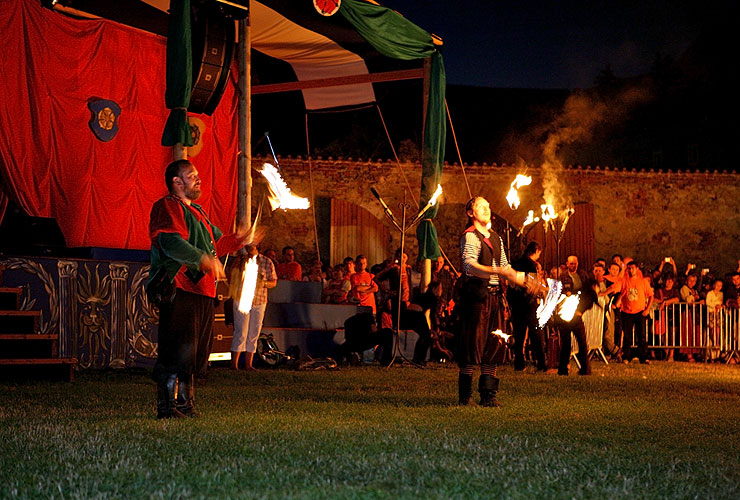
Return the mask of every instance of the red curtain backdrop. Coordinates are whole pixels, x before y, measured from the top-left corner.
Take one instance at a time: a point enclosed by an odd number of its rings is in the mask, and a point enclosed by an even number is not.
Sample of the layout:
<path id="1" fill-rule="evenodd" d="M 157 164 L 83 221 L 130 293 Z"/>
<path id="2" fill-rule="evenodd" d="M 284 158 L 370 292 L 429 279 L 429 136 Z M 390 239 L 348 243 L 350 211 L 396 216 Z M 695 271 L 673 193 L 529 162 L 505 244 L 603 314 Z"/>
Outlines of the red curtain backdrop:
<path id="1" fill-rule="evenodd" d="M 160 140 L 167 115 L 164 96 L 165 84 L 166 42 L 164 38 L 104 20 L 77 20 L 43 8 L 38 1 L 4 0 L 0 15 L 1 50 L 0 71 L 0 189 L 30 215 L 56 218 L 69 247 L 88 246 L 135 249 L 149 248 L 148 229 L 149 212 L 153 202 L 166 193 L 163 175 L 165 167 L 172 159 L 172 149 L 160 146 Z M 192 159 L 201 174 L 203 195 L 199 201 L 210 215 L 213 222 L 226 231 L 230 229 L 236 210 L 237 127 L 235 87 L 230 83 L 214 116 L 198 115 L 208 128 L 201 138 L 204 144 L 200 153 Z M 102 142 L 94 136 L 88 124 L 92 115 L 86 104 L 92 97 L 113 100 L 122 108 L 118 133 L 110 142 Z"/>

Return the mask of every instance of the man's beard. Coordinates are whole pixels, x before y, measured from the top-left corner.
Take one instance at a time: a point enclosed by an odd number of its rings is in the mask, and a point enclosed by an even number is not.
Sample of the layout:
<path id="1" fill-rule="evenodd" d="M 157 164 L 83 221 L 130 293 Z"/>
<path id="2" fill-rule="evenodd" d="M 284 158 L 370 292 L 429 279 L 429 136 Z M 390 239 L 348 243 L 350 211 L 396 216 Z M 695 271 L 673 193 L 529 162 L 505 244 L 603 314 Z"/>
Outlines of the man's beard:
<path id="1" fill-rule="evenodd" d="M 185 188 L 184 191 L 185 196 L 190 200 L 193 201 L 197 200 L 201 195 L 202 193 L 200 188 L 196 187 L 191 187 L 193 188 Z"/>

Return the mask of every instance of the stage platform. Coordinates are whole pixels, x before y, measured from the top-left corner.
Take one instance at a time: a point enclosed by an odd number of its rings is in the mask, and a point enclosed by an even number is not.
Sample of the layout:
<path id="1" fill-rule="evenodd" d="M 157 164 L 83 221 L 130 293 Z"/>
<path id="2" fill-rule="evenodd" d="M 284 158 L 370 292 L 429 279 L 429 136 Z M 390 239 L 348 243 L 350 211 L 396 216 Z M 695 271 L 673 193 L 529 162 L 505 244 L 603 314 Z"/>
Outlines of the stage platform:
<path id="1" fill-rule="evenodd" d="M 149 269 L 148 262 L 142 262 L 140 253 L 135 260 L 120 260 L 19 255 L 0 255 L 0 266 L 4 267 L 1 286 L 20 288 L 18 308 L 22 312 L 35 310 L 36 334 L 56 336 L 59 357 L 76 359 L 78 369 L 98 369 L 153 366 L 157 352 L 158 311 L 148 302 L 144 289 Z M 369 308 L 350 305 L 320 304 L 321 288 L 319 283 L 279 281 L 277 287 L 269 291 L 264 326 L 264 332 L 272 334 L 281 350 L 297 345 L 302 355 L 317 357 L 337 357 L 339 345 L 344 341 L 343 326 L 346 319 Z M 215 316 L 214 352 L 220 360 L 229 352 L 233 330 L 225 324 L 223 309 L 224 296 L 220 294 Z M 103 249 L 87 255 L 120 256 L 114 252 Z M 219 291 L 225 291 L 226 287 L 219 287 Z"/>

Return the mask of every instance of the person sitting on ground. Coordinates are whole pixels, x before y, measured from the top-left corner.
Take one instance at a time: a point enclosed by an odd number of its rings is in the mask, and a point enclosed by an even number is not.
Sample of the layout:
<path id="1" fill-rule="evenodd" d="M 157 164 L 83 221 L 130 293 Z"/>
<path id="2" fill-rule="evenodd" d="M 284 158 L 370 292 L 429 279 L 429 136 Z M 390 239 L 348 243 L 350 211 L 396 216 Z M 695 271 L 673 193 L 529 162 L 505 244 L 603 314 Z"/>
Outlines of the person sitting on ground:
<path id="1" fill-rule="evenodd" d="M 287 246 L 282 249 L 283 260 L 284 261 L 278 264 L 276 270 L 279 280 L 298 281 L 302 281 L 302 267 L 295 259 L 295 252 L 294 248 L 290 246 Z"/>
<path id="2" fill-rule="evenodd" d="M 431 332 L 427 320 L 419 306 L 411 304 L 410 297 L 409 277 L 408 254 L 399 250 L 395 254 L 394 258 L 384 270 L 379 273 L 375 279 L 378 283 L 388 279 L 388 287 L 387 299 L 383 305 L 383 314 L 382 325 L 392 324 L 402 330 L 414 330 L 419 337 L 415 345 L 413 362 L 420 365 L 425 365 L 428 351 L 431 344 Z M 399 322 L 399 288 L 401 293 L 400 302 L 400 326 Z"/>
<path id="3" fill-rule="evenodd" d="M 333 269 L 332 279 L 328 281 L 327 286 L 323 289 L 322 294 L 324 303 L 339 304 L 348 304 L 348 294 L 352 288 L 349 280 L 344 277 L 344 266 L 340 264 L 335 266 Z"/>
<path id="4" fill-rule="evenodd" d="M 378 330 L 374 315 L 368 312 L 356 314 L 345 321 L 344 326 L 345 341 L 340 347 L 340 351 L 344 359 L 355 365 L 359 365 L 362 360 L 361 353 L 369 349 L 376 348 L 376 357 L 382 365 L 388 365 L 392 359 L 393 352 L 393 331 L 389 329 Z"/>

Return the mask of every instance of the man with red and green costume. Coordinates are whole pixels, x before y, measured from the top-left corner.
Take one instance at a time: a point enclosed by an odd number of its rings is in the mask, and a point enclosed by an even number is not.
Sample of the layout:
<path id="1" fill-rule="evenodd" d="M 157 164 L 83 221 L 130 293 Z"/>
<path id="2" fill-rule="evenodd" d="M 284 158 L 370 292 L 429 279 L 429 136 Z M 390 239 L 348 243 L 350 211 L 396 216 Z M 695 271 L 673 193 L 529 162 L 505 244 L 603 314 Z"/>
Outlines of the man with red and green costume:
<path id="1" fill-rule="evenodd" d="M 219 228 L 212 224 L 200 206 L 194 203 L 201 195 L 201 181 L 194 165 L 189 160 L 178 160 L 166 166 L 165 179 L 169 194 L 154 203 L 150 214 L 151 264 L 147 290 L 156 283 L 174 284 L 174 296 L 165 298 L 159 305 L 158 356 L 152 375 L 158 386 L 157 418 L 194 416 L 194 394 L 193 381 L 195 373 L 206 366 L 212 341 L 216 281 L 225 278 L 223 266 L 218 257 L 235 251 L 248 243 L 249 233 L 245 231 L 224 235 Z"/>

